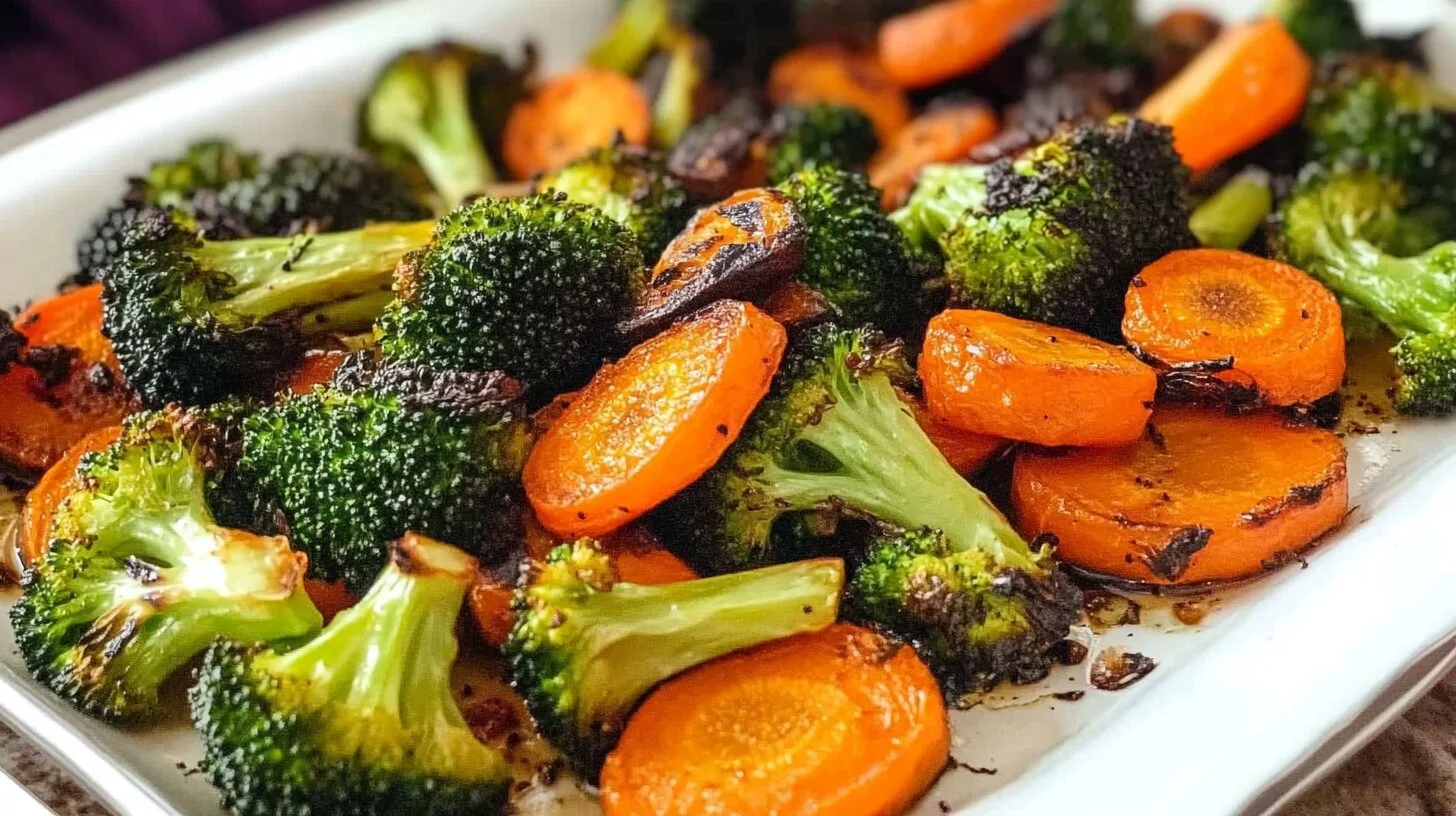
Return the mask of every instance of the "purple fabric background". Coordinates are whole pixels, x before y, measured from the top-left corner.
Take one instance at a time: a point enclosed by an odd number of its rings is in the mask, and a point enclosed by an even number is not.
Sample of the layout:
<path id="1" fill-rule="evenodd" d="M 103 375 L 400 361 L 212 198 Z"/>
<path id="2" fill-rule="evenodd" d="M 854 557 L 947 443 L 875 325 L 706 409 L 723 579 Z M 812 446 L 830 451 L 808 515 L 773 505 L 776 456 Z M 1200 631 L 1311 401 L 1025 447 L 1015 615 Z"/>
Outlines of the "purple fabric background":
<path id="1" fill-rule="evenodd" d="M 11 123 L 95 86 L 232 34 L 327 2 L 331 0 L 0 0 L 0 125 Z"/>

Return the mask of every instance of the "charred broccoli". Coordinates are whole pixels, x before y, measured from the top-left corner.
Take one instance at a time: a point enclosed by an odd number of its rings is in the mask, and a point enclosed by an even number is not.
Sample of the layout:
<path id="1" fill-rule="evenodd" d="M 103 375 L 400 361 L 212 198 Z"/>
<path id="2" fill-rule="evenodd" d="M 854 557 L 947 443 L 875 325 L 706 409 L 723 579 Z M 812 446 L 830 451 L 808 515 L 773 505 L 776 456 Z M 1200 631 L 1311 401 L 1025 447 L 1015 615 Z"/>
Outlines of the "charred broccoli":
<path id="1" fill-rule="evenodd" d="M 593 780 L 637 703 L 657 684 L 685 670 L 735 650 L 795 634 L 821 629 L 835 622 L 844 576 L 841 560 L 821 559 L 659 586 L 619 583 L 610 559 L 586 540 L 554 549 L 544 563 L 531 566 L 515 596 L 516 621 L 504 649 L 513 666 L 515 688 L 522 693 L 543 734 L 553 741 L 577 770 Z"/>
<path id="2" fill-rule="evenodd" d="M 113 721 L 143 721 L 158 714 L 158 692 L 164 681 L 220 636 L 250 643 L 306 636 L 319 629 L 323 620 L 301 588 L 308 560 L 290 549 L 288 541 L 219 526 L 205 496 L 211 469 L 222 455 L 218 430 L 206 416 L 173 411 L 134 415 L 117 444 L 83 459 L 74 490 L 65 498 L 51 529 L 51 550 L 26 573 L 23 595 L 10 612 L 20 653 L 33 676 L 84 712 Z"/>
<path id="3" fill-rule="evenodd" d="M 622 144 L 598 149 L 537 181 L 535 186 L 538 191 L 556 191 L 575 203 L 595 206 L 631 231 L 636 237 L 645 262 L 655 261 L 666 246 L 681 230 L 693 213 L 686 191 L 667 169 L 662 154 Z"/>
<path id="4" fill-rule="evenodd" d="M 108 265 L 103 288 L 104 330 L 111 340 L 125 376 L 147 405 L 158 406 L 171 402 L 203 405 L 244 388 L 285 360 L 304 337 L 322 332 L 366 330 L 391 299 L 389 288 L 395 265 L 406 252 L 425 243 L 431 233 L 431 222 L 377 224 L 353 231 L 293 237 L 213 241 L 201 238 L 182 217 L 173 212 L 153 211 L 127 227 L 117 257 Z"/>
<path id="5" fill-rule="evenodd" d="M 770 123 L 771 145 L 769 150 L 767 177 L 770 183 L 780 184 L 802 168 L 821 163 L 834 164 L 849 170 L 862 171 L 879 144 L 871 119 L 856 108 L 831 104 L 818 104 L 809 106 L 786 106 L 777 111 Z"/>
<path id="6" fill-rule="evenodd" d="M 285 236 L 305 232 L 326 232 L 356 229 L 374 221 L 413 221 L 428 218 L 431 213 L 416 203 L 400 178 L 368 160 L 340 154 L 313 152 L 295 152 L 284 155 L 255 175 L 230 182 L 217 191 L 214 221 L 239 225 L 248 234 L 260 236 Z M 200 220 L 206 220 L 207 205 L 199 201 L 193 207 Z"/>
<path id="7" fill-rule="evenodd" d="M 1334 53 L 1359 51 L 1367 45 L 1354 4 L 1349 0 L 1272 0 L 1268 9 L 1269 14 L 1278 19 L 1288 32 L 1308 54 L 1314 57 L 1321 57 Z"/>
<path id="8" fill-rule="evenodd" d="M 384 563 L 387 542 L 414 530 L 479 554 L 496 555 L 516 537 L 516 487 L 527 440 L 517 385 L 497 373 L 466 373 L 426 370 L 396 363 L 374 368 L 361 353 L 342 366 L 331 386 L 287 397 L 242 421 L 242 453 L 232 475 L 232 491 L 251 497 L 253 525 L 287 530 L 298 547 L 308 553 L 315 576 L 344 580 L 357 590 L 367 586 Z"/>
<path id="9" fill-rule="evenodd" d="M 598 208 L 568 202 L 560 195 L 535 195 L 518 199 L 481 199 L 442 218 L 428 246 L 405 257 L 396 276 L 396 300 L 386 311 L 379 324 L 381 351 L 389 358 L 443 370 L 502 370 L 523 383 L 533 403 L 580 386 L 615 349 L 615 325 L 626 316 L 645 279 L 644 261 L 632 234 Z"/>
<path id="10" fill-rule="evenodd" d="M 512 777 L 504 757 L 476 739 L 451 693 L 450 672 L 458 651 L 455 627 L 465 593 L 478 571 L 475 561 L 456 549 L 412 535 L 392 547 L 388 565 L 358 604 L 340 613 L 318 637 L 293 651 L 280 652 L 229 642 L 217 643 L 208 653 L 191 694 L 192 717 L 204 741 L 203 771 L 221 793 L 223 805 L 236 816 L 453 816 L 501 812 Z"/>

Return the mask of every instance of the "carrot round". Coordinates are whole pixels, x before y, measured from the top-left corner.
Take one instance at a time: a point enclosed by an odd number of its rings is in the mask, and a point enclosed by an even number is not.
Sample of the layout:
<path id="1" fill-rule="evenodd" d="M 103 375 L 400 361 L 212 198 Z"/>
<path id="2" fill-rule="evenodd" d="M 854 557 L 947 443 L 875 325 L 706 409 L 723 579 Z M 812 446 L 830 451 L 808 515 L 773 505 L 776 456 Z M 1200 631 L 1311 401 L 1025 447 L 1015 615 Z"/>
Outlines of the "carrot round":
<path id="1" fill-rule="evenodd" d="M 105 427 L 91 432 L 74 444 L 48 468 L 26 497 L 22 510 L 18 544 L 22 563 L 28 566 L 44 555 L 49 549 L 51 527 L 60 504 L 70 492 L 82 457 L 91 452 L 104 450 L 119 438 L 122 428 L 118 425 Z"/>
<path id="2" fill-rule="evenodd" d="M 1015 463 L 1012 490 L 1017 527 L 1027 536 L 1056 535 L 1059 556 L 1066 562 L 1096 573 L 1142 582 L 1187 584 L 1247 578 L 1277 567 L 1341 522 L 1347 512 L 1348 490 L 1345 448 L 1333 433 L 1316 427 L 1290 424 L 1273 413 L 1233 416 L 1217 411 L 1177 407 L 1156 411 L 1143 438 L 1124 447 L 1074 450 L 1061 455 L 1027 450 Z"/>
<path id="3" fill-rule="evenodd" d="M 905 88 L 924 87 L 970 73 L 992 60 L 1020 35 L 1051 15 L 1058 5 L 1058 0 L 944 0 L 888 19 L 880 27 L 878 41 L 879 59 L 894 82 Z"/>
<path id="4" fill-rule="evenodd" d="M 1215 377 L 1234 386 L 1254 389 L 1263 404 L 1282 406 L 1310 404 L 1339 388 L 1345 372 L 1345 343 L 1339 303 L 1318 281 L 1292 266 L 1232 250 L 1200 249 L 1173 252 L 1147 267 L 1131 282 L 1122 327 L 1126 340 L 1146 358 L 1171 369 L 1221 362 Z"/>
<path id="5" fill-rule="evenodd" d="M 1089 446 L 1121 444 L 1137 438 L 1148 419 L 1157 386 L 1157 374 L 1128 351 L 1076 332 L 981 310 L 948 310 L 930 321 L 919 365 L 927 405 L 934 416 L 953 427 L 982 434 L 1050 446 Z"/>
<path id="6" fill-rule="evenodd" d="M 526 178 L 557 169 L 595 148 L 609 145 L 619 136 L 629 144 L 640 145 L 647 143 L 651 128 L 651 111 L 645 96 L 631 79 L 619 73 L 598 68 L 584 67 L 549 81 L 531 96 L 517 103 L 509 115 L 502 135 L 502 160 L 516 178 Z"/>
<path id="7" fill-rule="evenodd" d="M 868 165 L 870 182 L 882 191 L 882 205 L 887 211 L 901 206 L 909 195 L 921 169 L 930 164 L 949 162 L 966 158 L 972 149 L 994 137 L 1000 127 L 995 111 L 983 103 L 971 101 L 933 107 L 913 120 L 878 151 Z"/>
<path id="8" fill-rule="evenodd" d="M 954 427 L 936 417 L 920 399 L 902 392 L 901 398 L 910 408 L 922 430 L 956 472 L 969 478 L 1010 444 L 1007 440 Z"/>
<path id="9" fill-rule="evenodd" d="M 605 366 L 537 440 L 522 474 L 527 496 L 543 526 L 562 537 L 599 536 L 619 528 L 678 492 L 707 471 L 738 435 L 751 412 L 768 389 L 787 342 L 784 328 L 752 305 L 736 301 L 720 301 L 633 349 L 618 363 Z"/>
<path id="10" fill-rule="evenodd" d="M 1176 147 L 1186 164 L 1196 172 L 1207 170 L 1276 133 L 1299 118 L 1308 91 L 1313 70 L 1312 61 L 1275 18 L 1266 18 L 1252 23 L 1227 28 L 1177 75 L 1143 103 L 1138 116 L 1172 127 Z"/>
<path id="11" fill-rule="evenodd" d="M 944 770 L 950 749 L 945 707 L 934 677 L 910 647 L 852 625 L 838 624 L 820 632 L 780 640 L 711 662 L 665 683 L 646 700 L 630 720 L 615 751 L 608 757 L 601 775 L 601 800 L 607 816 L 670 816 L 711 813 L 843 816 L 903 813 Z"/>
<path id="12" fill-rule="evenodd" d="M 871 120 L 881 143 L 889 142 L 911 119 L 911 106 L 903 91 L 892 82 L 874 56 L 857 53 L 839 44 L 818 43 L 799 47 L 779 57 L 771 68 L 767 91 L 772 102 L 777 105 L 827 103 L 846 105 L 860 110 Z"/>

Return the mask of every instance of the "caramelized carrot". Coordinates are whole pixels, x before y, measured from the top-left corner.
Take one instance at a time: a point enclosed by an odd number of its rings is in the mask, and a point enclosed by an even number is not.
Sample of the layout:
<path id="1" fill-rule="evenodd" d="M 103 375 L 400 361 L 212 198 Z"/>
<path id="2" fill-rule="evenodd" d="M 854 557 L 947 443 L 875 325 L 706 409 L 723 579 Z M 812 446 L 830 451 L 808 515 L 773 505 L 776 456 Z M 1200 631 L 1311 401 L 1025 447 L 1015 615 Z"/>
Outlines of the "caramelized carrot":
<path id="1" fill-rule="evenodd" d="M 817 633 L 796 636 L 737 653 L 699 667 L 660 686 L 634 714 L 601 773 L 601 800 L 607 816 L 671 816 L 710 813 L 840 816 L 902 813 L 943 771 L 950 751 L 945 707 L 934 677 L 910 647 L 857 627 L 839 623 Z"/>
<path id="2" fill-rule="evenodd" d="M 323 616 L 325 622 L 332 620 L 334 616 L 357 603 L 358 597 L 346 587 L 342 581 L 326 581 L 307 579 L 304 583 L 304 588 L 310 599 Z"/>
<path id="3" fill-rule="evenodd" d="M 335 349 L 314 349 L 306 352 L 289 375 L 283 390 L 296 394 L 308 393 L 316 386 L 329 384 L 338 368 L 349 356 L 349 352 Z"/>
<path id="4" fill-rule="evenodd" d="M 761 300 L 759 304 L 768 315 L 790 329 L 805 327 L 831 319 L 836 313 L 834 306 L 822 293 L 802 281 L 790 279 Z"/>
<path id="5" fill-rule="evenodd" d="M 502 139 L 502 159 L 516 178 L 527 178 L 557 169 L 593 149 L 611 144 L 619 136 L 629 144 L 646 145 L 651 130 L 651 112 L 645 96 L 631 79 L 619 73 L 598 68 L 584 67 L 549 81 L 533 95 L 517 103 L 507 120 Z"/>
<path id="6" fill-rule="evenodd" d="M 512 606 L 514 588 L 482 569 L 468 591 L 467 602 L 471 615 L 484 641 L 492 647 L 499 648 L 505 643 L 515 622 L 515 616 Z"/>
<path id="7" fill-rule="evenodd" d="M 47 469 L 41 478 L 27 495 L 23 506 L 19 534 L 19 550 L 22 562 L 29 565 L 44 555 L 49 549 L 51 527 L 60 504 L 73 488 L 73 481 L 82 458 L 89 453 L 106 449 L 120 437 L 122 428 L 117 424 L 92 431 L 73 445 Z"/>
<path id="8" fill-rule="evenodd" d="M 891 18 L 881 25 L 878 42 L 880 60 L 893 81 L 906 88 L 924 87 L 970 73 L 992 60 L 1020 35 L 1051 15 L 1058 5 L 1057 0 L 944 0 Z"/>
<path id="9" fill-rule="evenodd" d="M 1348 489 L 1345 448 L 1333 433 L 1315 427 L 1291 425 L 1272 413 L 1232 417 L 1222 412 L 1176 407 L 1156 411 L 1142 439 L 1122 447 L 1078 450 L 1061 454 L 1025 451 L 1015 463 L 1012 490 L 1017 525 L 1025 536 L 1055 535 L 1062 560 L 1096 573 L 1158 584 L 1184 584 L 1247 578 L 1281 565 L 1342 521 L 1347 511 Z"/>
<path id="10" fill-rule="evenodd" d="M 912 121 L 879 150 L 869 163 L 868 170 L 871 183 L 882 191 L 882 205 L 887 211 L 901 206 L 909 195 L 922 168 L 930 164 L 966 159 L 972 149 L 994 137 L 1000 125 L 995 112 L 983 103 L 971 101 L 933 107 Z"/>
<path id="11" fill-rule="evenodd" d="M 1149 416 L 1157 384 L 1156 373 L 1127 350 L 1072 331 L 980 310 L 948 310 L 930 321 L 919 365 L 927 405 L 934 416 L 954 427 L 983 434 L 1051 446 L 1120 444 L 1138 438 Z"/>
<path id="12" fill-rule="evenodd" d="M 937 418 L 920 399 L 902 392 L 901 398 L 911 409 L 922 430 L 956 472 L 968 478 L 976 473 L 987 463 L 1008 446 L 1009 442 L 1001 438 L 959 429 Z"/>
<path id="13" fill-rule="evenodd" d="M 1165 368 L 1218 368 L 1211 376 L 1234 387 L 1252 389 L 1263 404 L 1282 406 L 1310 404 L 1339 388 L 1345 371 L 1345 345 L 1340 306 L 1332 294 L 1313 278 L 1292 266 L 1231 250 L 1201 249 L 1173 252 L 1147 267 L 1134 279 L 1127 294 L 1123 331 L 1126 341 L 1144 357 Z"/>
<path id="14" fill-rule="evenodd" d="M 774 104 L 793 104 L 834 103 L 857 108 L 871 120 L 881 143 L 888 143 L 911 119 L 910 103 L 904 94 L 890 79 L 873 56 L 856 53 L 841 45 L 821 43 L 802 46 L 782 55 L 772 66 L 767 91 Z"/>
<path id="15" fill-rule="evenodd" d="M 619 528 L 678 492 L 709 469 L 737 436 L 750 413 L 767 390 L 787 342 L 784 328 L 750 304 L 735 301 L 720 301 L 631 350 L 620 362 L 605 366 L 554 423 L 537 440 L 522 474 L 527 496 L 543 526 L 562 537 L 599 536 Z"/>
<path id="16" fill-rule="evenodd" d="M 1197 172 L 1205 171 L 1269 137 L 1295 121 L 1303 108 L 1313 70 L 1311 60 L 1275 18 L 1228 28 L 1161 89 L 1143 103 L 1138 116 L 1172 127 L 1176 147 L 1187 165 Z"/>

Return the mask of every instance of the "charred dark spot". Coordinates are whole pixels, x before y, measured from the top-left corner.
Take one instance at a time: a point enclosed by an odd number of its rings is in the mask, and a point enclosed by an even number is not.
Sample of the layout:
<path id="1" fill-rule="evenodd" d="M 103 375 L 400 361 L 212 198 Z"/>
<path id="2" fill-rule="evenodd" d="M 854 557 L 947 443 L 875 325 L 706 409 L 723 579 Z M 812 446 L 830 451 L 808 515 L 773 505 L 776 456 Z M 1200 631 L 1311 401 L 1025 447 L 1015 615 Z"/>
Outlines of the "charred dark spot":
<path id="1" fill-rule="evenodd" d="M 0 309 L 0 373 L 7 371 L 11 365 L 19 361 L 26 344 L 26 338 L 14 325 L 8 312 Z"/>
<path id="2" fill-rule="evenodd" d="M 1140 621 L 1141 606 L 1135 601 L 1119 594 L 1098 590 L 1084 592 L 1082 605 L 1090 624 L 1095 630 L 1102 631 L 1121 625 L 1137 625 Z M 1083 646 L 1083 657 L 1086 650 Z"/>
<path id="3" fill-rule="evenodd" d="M 508 701 L 490 697 L 463 705 L 461 712 L 476 738 L 482 742 L 489 743 L 503 738 L 521 725 L 515 708 Z"/>
<path id="4" fill-rule="evenodd" d="M 725 437 L 729 435 L 729 427 L 725 424 L 720 424 L 716 426 L 716 432 L 720 435 Z"/>
<path id="5" fill-rule="evenodd" d="M 1066 638 L 1054 644 L 1048 653 L 1051 658 L 1060 665 L 1069 666 L 1079 665 L 1085 660 L 1088 654 L 1088 647 L 1079 641 Z"/>
<path id="6" fill-rule="evenodd" d="M 696 198 L 711 200 L 723 198 L 738 190 L 761 183 L 762 168 L 753 155 L 754 145 L 765 129 L 764 117 L 755 98 L 741 94 L 717 113 L 693 125 L 667 155 L 667 167 Z"/>
<path id="7" fill-rule="evenodd" d="M 1054 693 L 1053 698 L 1064 701 L 1075 702 L 1085 698 L 1085 691 L 1081 690 L 1071 690 L 1069 691 Z"/>
<path id="8" fill-rule="evenodd" d="M 358 352 L 345 359 L 335 372 L 333 383 L 340 390 L 353 391 L 371 388 L 394 396 L 407 406 L 423 408 L 437 408 L 473 416 L 508 415 L 520 408 L 519 403 L 523 390 L 519 383 L 500 371 L 475 371 L 441 370 L 395 362 L 377 364 L 370 352 Z"/>
<path id="9" fill-rule="evenodd" d="M 995 768 L 976 766 L 971 765 L 952 756 L 948 759 L 947 770 L 960 770 L 979 775 L 995 775 L 999 770 Z"/>
<path id="10" fill-rule="evenodd" d="M 762 200 L 750 199 L 719 207 L 717 212 L 736 227 L 750 233 L 761 233 L 765 227 L 765 215 L 763 210 L 764 204 Z"/>
<path id="11" fill-rule="evenodd" d="M 1191 525 L 1180 528 L 1160 547 L 1156 551 L 1145 554 L 1140 559 L 1154 575 L 1167 580 L 1176 580 L 1187 570 L 1193 555 L 1205 547 L 1211 538 L 1212 530 L 1204 526 Z"/>
<path id="12" fill-rule="evenodd" d="M 60 345 L 45 345 L 28 348 L 20 355 L 20 361 L 35 372 L 40 378 L 43 385 L 46 389 L 54 388 L 67 380 L 70 374 L 74 361 L 78 359 L 80 354 L 78 349 Z"/>
<path id="13" fill-rule="evenodd" d="M 1239 518 L 1241 523 L 1257 527 L 1267 525 L 1289 509 L 1314 505 L 1320 502 L 1325 494 L 1333 485 L 1337 478 L 1333 476 L 1326 481 L 1317 484 L 1293 486 L 1281 497 L 1261 502 L 1249 511 L 1241 514 Z"/>
<path id="14" fill-rule="evenodd" d="M 1149 422 L 1146 427 L 1145 433 L 1149 440 L 1158 451 L 1166 452 L 1167 448 L 1165 439 L 1154 423 Z"/>
<path id="15" fill-rule="evenodd" d="M 1110 647 L 1101 651 L 1094 660 L 1090 673 L 1090 682 L 1097 690 L 1114 691 L 1124 689 L 1145 677 L 1157 667 L 1156 661 L 1138 652 L 1127 651 L 1117 647 Z"/>

